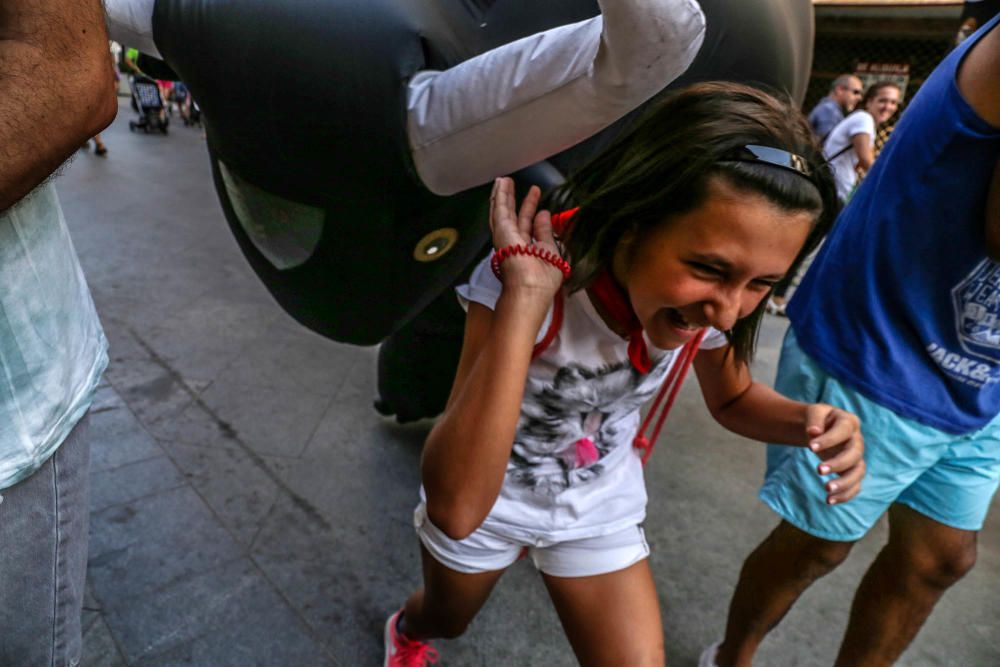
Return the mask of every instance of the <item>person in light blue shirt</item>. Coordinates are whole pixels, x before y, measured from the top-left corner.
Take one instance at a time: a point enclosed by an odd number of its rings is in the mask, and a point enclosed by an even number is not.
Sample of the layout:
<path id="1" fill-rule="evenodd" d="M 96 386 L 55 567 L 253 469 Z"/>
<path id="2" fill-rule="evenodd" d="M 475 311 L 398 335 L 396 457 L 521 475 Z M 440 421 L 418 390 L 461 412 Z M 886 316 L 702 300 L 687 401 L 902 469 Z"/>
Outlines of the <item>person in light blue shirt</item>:
<path id="1" fill-rule="evenodd" d="M 86 571 L 89 455 L 85 416 L 108 358 L 107 345 L 68 233 L 55 191 L 48 178 L 82 143 L 108 125 L 117 109 L 101 0 L 4 0 L 0 21 L 0 179 L 0 666 L 78 665 L 81 653 L 80 617 Z M 49 111 L 60 108 L 57 121 Z"/>
<path id="2" fill-rule="evenodd" d="M 842 74 L 836 78 L 830 88 L 828 95 L 821 99 L 808 115 L 808 119 L 813 131 L 819 140 L 823 141 L 833 128 L 844 119 L 846 114 L 853 110 L 861 98 L 863 91 L 863 84 L 859 78 L 850 74 Z"/>
<path id="3" fill-rule="evenodd" d="M 811 492 L 812 474 L 824 471 L 817 457 L 771 446 L 761 498 L 782 521 L 745 561 L 731 605 L 724 641 L 703 654 L 702 665 L 749 665 L 759 644 L 812 582 L 838 566 L 880 517 L 888 514 L 889 538 L 858 586 L 835 667 L 891 666 L 905 651 L 945 591 L 969 571 L 977 559 L 976 541 L 1000 480 L 1000 90 L 1000 19 L 998 15 L 955 49 L 920 87 L 869 173 L 841 215 L 787 309 L 791 324 L 782 352 L 776 388 L 789 397 L 827 402 L 860 415 L 866 446 L 867 475 L 859 493 L 850 503 L 831 505 Z"/>

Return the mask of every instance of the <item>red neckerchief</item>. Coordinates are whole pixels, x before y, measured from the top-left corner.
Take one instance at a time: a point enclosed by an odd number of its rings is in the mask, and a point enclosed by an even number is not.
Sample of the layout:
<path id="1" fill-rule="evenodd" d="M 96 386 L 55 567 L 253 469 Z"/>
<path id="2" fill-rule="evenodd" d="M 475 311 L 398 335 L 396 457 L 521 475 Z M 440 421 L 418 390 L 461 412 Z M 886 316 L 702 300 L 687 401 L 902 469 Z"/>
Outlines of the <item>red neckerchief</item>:
<path id="1" fill-rule="evenodd" d="M 649 372 L 652 367 L 651 361 L 643 334 L 643 327 L 632 307 L 628 297 L 621 285 L 615 280 L 610 270 L 606 269 L 599 274 L 589 287 L 590 294 L 595 297 L 608 316 L 625 331 L 628 342 L 628 356 L 634 368 L 644 374 Z"/>
<path id="2" fill-rule="evenodd" d="M 633 440 L 633 446 L 643 452 L 641 459 L 644 466 L 648 460 L 666 419 L 707 330 L 702 328 L 679 352 L 680 357 L 671 367 L 652 405 Z M 608 315 L 628 333 L 628 356 L 633 366 L 641 373 L 648 373 L 652 366 L 641 325 L 624 290 L 606 268 L 591 285 L 591 294 L 600 304 Z M 553 320 L 543 342 L 536 346 L 533 358 L 541 354 L 553 340 L 562 323 L 563 298 L 561 290 L 556 296 Z M 576 466 L 590 465 L 600 457 L 595 445 L 589 438 L 583 438 L 576 443 Z M 553 230 L 559 235 L 568 227 L 577 208 L 552 215 Z M 646 431 L 652 423 L 653 427 L 651 437 L 646 437 Z"/>
<path id="3" fill-rule="evenodd" d="M 632 307 L 626 292 L 614 278 L 609 270 L 604 270 L 590 285 L 589 292 L 599 303 L 605 313 L 617 324 L 619 329 L 627 332 L 628 348 L 628 356 L 634 368 L 644 374 L 651 370 L 652 364 L 644 338 L 642 326 Z M 552 215 L 552 227 L 557 234 L 561 234 L 570 225 L 578 207 Z"/>

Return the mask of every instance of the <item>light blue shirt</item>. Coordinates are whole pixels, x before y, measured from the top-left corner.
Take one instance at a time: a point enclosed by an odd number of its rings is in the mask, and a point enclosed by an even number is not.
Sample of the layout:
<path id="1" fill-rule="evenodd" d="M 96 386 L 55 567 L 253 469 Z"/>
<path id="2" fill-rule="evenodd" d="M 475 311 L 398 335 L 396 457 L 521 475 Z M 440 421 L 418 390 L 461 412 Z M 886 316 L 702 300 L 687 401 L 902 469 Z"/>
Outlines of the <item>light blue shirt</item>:
<path id="1" fill-rule="evenodd" d="M 838 103 L 828 96 L 826 96 L 813 108 L 808 117 L 809 122 L 816 136 L 821 142 L 825 140 L 836 125 L 844 119 L 845 115 L 843 110 Z"/>
<path id="2" fill-rule="evenodd" d="M 33 473 L 52 455 L 90 406 L 97 384 L 108 361 L 106 341 L 64 221 L 62 210 L 52 184 L 45 184 L 5 213 L 0 213 L 0 490 L 9 487 Z"/>

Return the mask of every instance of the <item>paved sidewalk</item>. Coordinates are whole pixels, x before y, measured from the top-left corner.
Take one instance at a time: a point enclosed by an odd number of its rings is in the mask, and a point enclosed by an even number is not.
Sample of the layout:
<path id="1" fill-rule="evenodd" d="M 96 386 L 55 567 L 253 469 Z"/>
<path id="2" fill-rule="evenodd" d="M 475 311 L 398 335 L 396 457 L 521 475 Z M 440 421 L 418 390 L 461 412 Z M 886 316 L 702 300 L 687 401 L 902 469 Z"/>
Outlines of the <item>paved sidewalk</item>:
<path id="1" fill-rule="evenodd" d="M 213 191 L 202 131 L 172 124 L 169 136 L 129 134 L 127 102 L 104 137 L 110 152 L 105 159 L 81 152 L 56 180 L 70 227 L 112 347 L 112 362 L 92 413 L 95 435 L 85 667 L 130 665 L 267 666 L 381 666 L 383 621 L 419 582 L 418 550 L 410 521 L 419 485 L 418 458 L 428 424 L 401 427 L 373 412 L 376 351 L 326 341 L 296 324 L 275 305 L 235 247 Z M 646 529 L 662 602 L 670 665 L 693 666 L 702 647 L 722 632 L 728 598 L 744 556 L 774 526 L 775 518 L 755 499 L 763 464 L 763 447 L 724 432 L 707 415 L 693 381 L 686 385 L 647 472 L 651 499 Z M 556 667 L 576 664 L 536 572 L 524 561 L 509 571 L 465 638 L 439 643 L 442 665 L 542 665 Z M 948 593 L 905 659 L 907 666 L 1000 666 L 1000 608 L 994 602 L 1000 570 L 1000 512 L 995 512 L 981 538 L 978 568 Z M 821 667 L 831 664 L 845 623 L 853 587 L 886 536 L 882 524 L 856 550 L 840 570 L 812 588 L 763 646 L 758 665 Z M 785 321 L 769 318 L 762 337 L 757 376 L 770 381 Z"/>

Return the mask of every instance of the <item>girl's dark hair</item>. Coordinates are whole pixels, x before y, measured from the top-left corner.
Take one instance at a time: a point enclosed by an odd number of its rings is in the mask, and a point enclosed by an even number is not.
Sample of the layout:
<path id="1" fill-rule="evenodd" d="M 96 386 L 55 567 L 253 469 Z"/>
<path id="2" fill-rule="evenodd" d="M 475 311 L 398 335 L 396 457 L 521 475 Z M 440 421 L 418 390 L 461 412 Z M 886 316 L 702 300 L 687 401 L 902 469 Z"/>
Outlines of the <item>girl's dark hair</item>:
<path id="1" fill-rule="evenodd" d="M 717 176 L 739 190 L 761 196 L 784 210 L 812 212 L 814 225 L 791 270 L 816 247 L 829 228 L 838 207 L 833 180 L 809 126 L 799 111 L 790 103 L 758 89 L 730 82 L 699 83 L 670 94 L 652 107 L 638 123 L 552 193 L 547 204 L 553 210 L 563 210 L 573 205 L 580 207 L 562 241 L 574 268 L 568 286 L 571 292 L 587 287 L 603 269 L 609 268 L 617 245 L 626 236 L 641 243 L 644 234 L 673 217 L 697 208 L 705 199 L 709 180 Z M 746 145 L 759 145 L 782 149 L 802 157 L 811 176 L 766 163 L 733 160 Z M 726 333 L 738 359 L 748 361 L 752 357 L 767 297 L 758 308 Z"/>
<path id="2" fill-rule="evenodd" d="M 900 87 L 896 82 L 888 80 L 881 80 L 872 84 L 867 88 L 858 104 L 858 109 L 865 109 L 868 103 L 876 97 L 881 90 L 891 87 L 897 89 L 897 91 L 901 91 Z"/>

